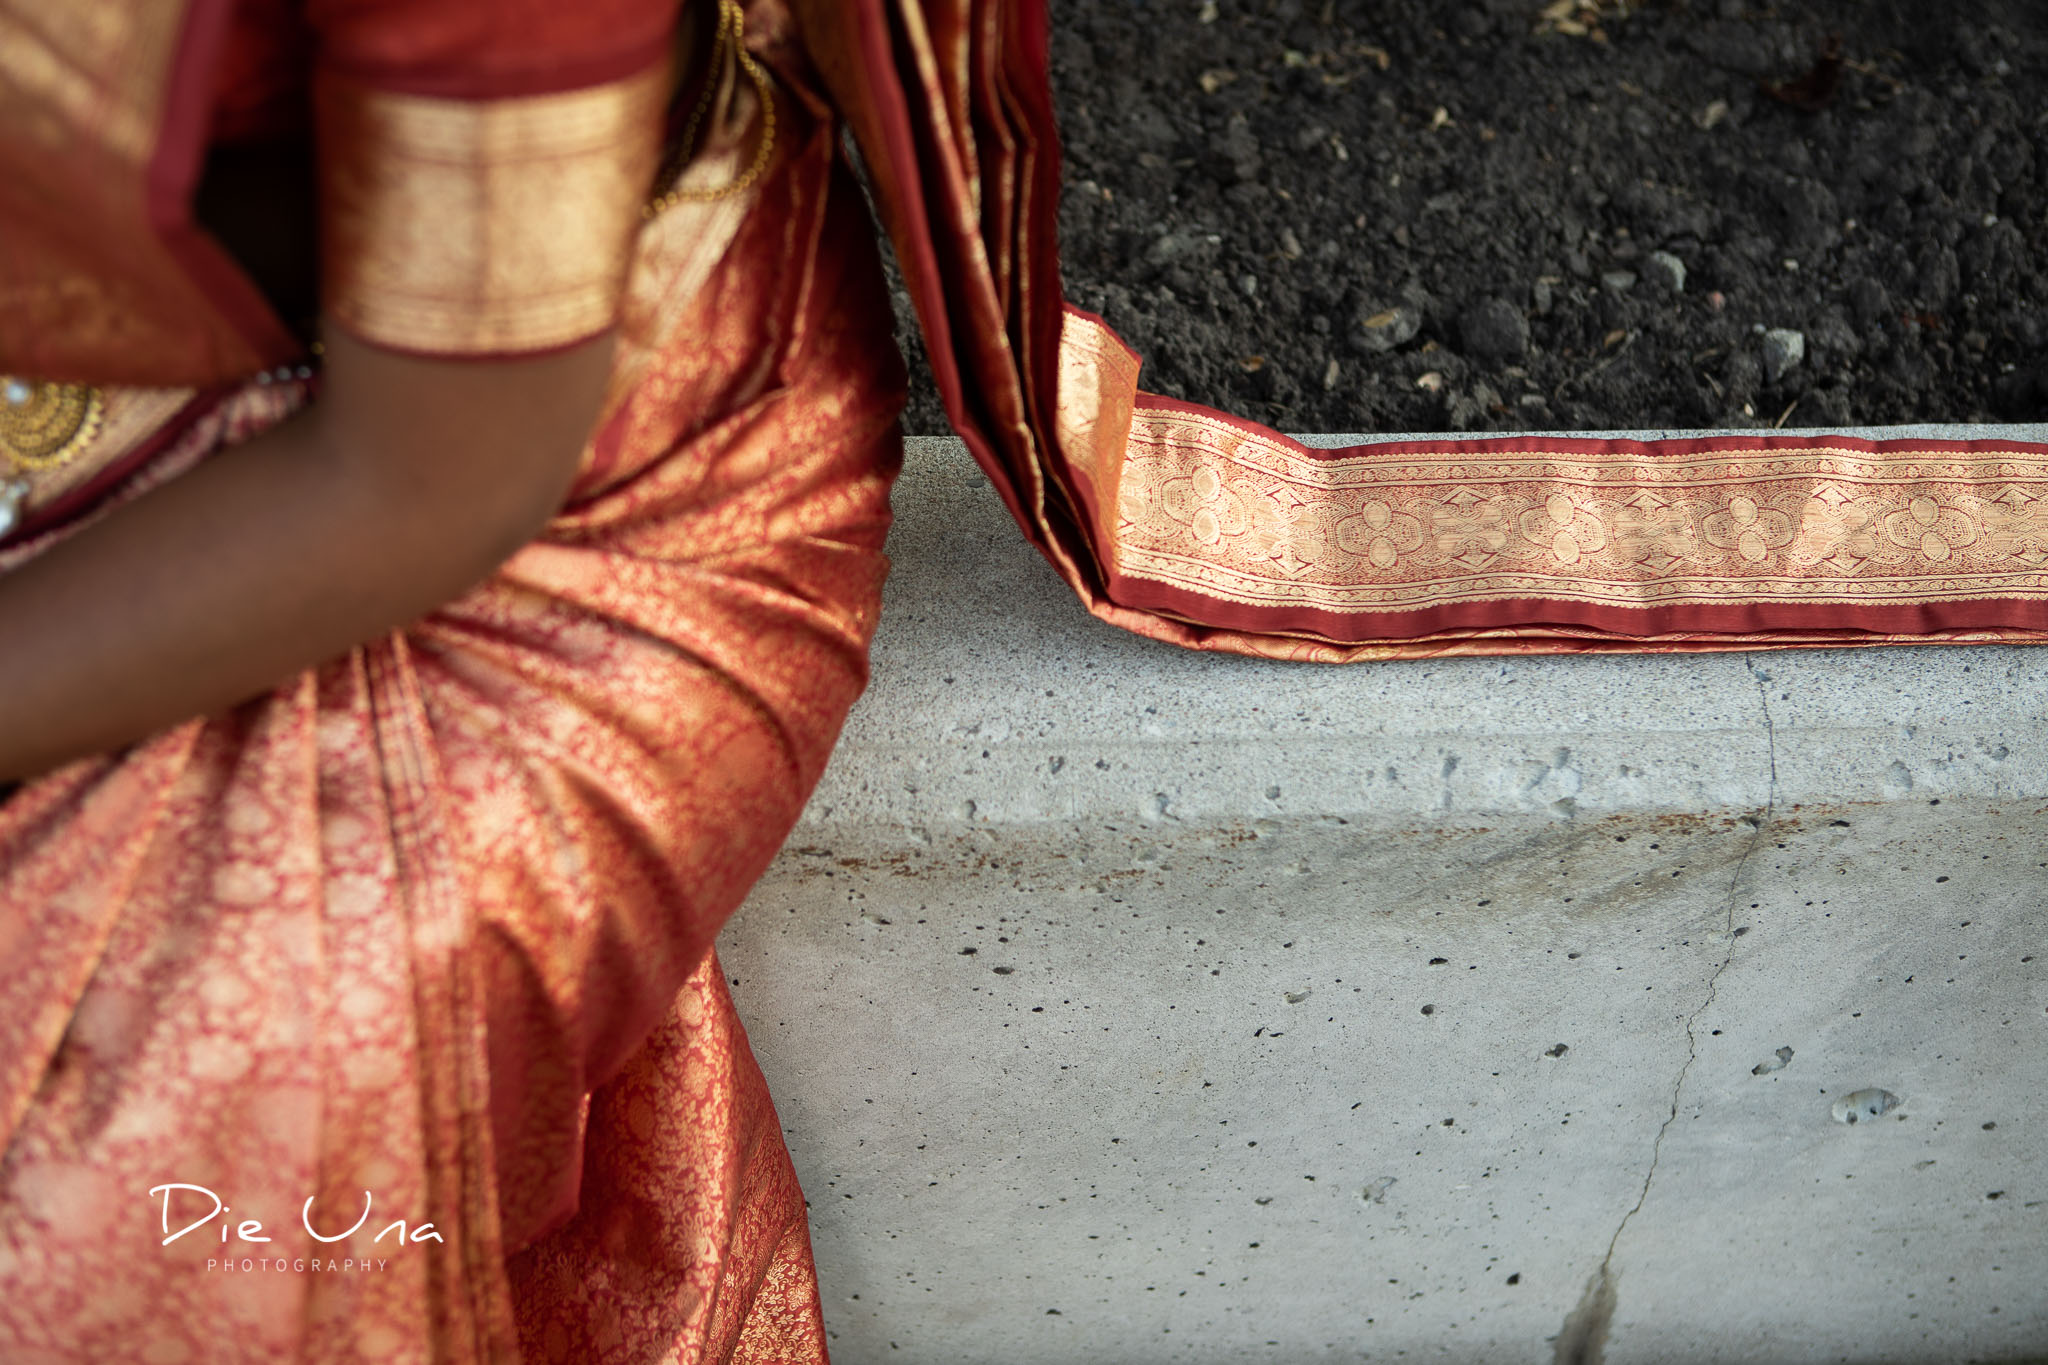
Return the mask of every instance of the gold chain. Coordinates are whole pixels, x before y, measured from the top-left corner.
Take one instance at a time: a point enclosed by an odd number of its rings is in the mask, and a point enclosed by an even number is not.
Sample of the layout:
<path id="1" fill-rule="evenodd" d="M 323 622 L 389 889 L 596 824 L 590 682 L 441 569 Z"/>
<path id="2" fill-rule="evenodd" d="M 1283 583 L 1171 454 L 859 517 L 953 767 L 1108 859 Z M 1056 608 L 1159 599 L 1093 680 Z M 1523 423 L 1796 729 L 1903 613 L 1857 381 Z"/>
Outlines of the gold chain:
<path id="1" fill-rule="evenodd" d="M 739 194 L 753 184 L 766 171 L 776 136 L 776 109 L 771 78 L 744 45 L 745 15 L 738 0 L 720 0 L 718 28 L 714 41 L 706 87 L 685 124 L 678 147 L 670 161 L 673 175 L 679 177 L 687 167 L 700 125 L 710 109 L 720 84 L 718 67 L 728 49 L 757 90 L 762 108 L 761 130 L 751 165 L 731 183 L 712 189 L 672 188 L 643 207 L 643 217 L 650 220 L 680 202 L 711 202 Z"/>
<path id="2" fill-rule="evenodd" d="M 27 380 L 12 376 L 0 376 L 0 457 L 17 470 L 36 472 L 58 468 L 88 446 L 98 433 L 105 405 L 99 389 L 90 386 Z"/>

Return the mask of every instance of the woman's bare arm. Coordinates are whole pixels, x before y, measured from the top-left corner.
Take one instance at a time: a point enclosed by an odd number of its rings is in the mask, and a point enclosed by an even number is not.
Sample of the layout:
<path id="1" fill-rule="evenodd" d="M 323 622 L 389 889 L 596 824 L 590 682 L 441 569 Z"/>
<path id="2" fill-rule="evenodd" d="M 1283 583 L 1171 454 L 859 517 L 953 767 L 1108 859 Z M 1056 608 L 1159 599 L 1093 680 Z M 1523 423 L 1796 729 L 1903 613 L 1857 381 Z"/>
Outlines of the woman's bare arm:
<path id="1" fill-rule="evenodd" d="M 536 533 L 562 502 L 599 404 L 612 348 L 609 336 L 537 359 L 490 362 L 422 360 L 373 348 L 329 330 L 323 397 L 306 414 L 213 459 L 0 579 L 0 782 L 32 777 L 70 759 L 123 746 L 172 724 L 244 701 L 288 676 L 415 619 L 473 586 Z"/>

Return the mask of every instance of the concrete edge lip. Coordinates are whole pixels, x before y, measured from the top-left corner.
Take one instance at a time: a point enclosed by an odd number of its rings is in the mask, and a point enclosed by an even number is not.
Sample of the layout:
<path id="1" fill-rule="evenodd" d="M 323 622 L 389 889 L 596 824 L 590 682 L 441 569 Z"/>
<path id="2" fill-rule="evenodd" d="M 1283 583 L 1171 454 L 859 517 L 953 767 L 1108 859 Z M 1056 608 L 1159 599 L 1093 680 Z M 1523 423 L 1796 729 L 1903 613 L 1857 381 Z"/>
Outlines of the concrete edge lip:
<path id="1" fill-rule="evenodd" d="M 1644 441 L 1686 439 L 1764 437 L 1847 437 L 1872 441 L 1909 440 L 1969 441 L 1984 440 L 2048 443 L 2048 423 L 2026 424 L 1915 424 L 1863 427 L 1714 429 L 1641 429 L 1594 431 L 1538 431 L 1482 433 L 1428 433 L 1406 434 L 1360 433 L 1293 434 L 1290 438 L 1313 448 L 1340 448 L 1344 446 L 1416 441 L 1479 440 L 1506 438 L 1538 438 L 1581 440 L 1619 439 Z"/>
<path id="2" fill-rule="evenodd" d="M 1329 449 L 1360 445 L 1431 441 L 1542 438 L 1565 440 L 1660 440 L 1759 437 L 1808 437 L 1841 436 L 1873 441 L 1922 439 L 1948 441 L 1991 440 L 2048 444 L 2048 423 L 1994 424 L 1928 423 L 1863 427 L 1712 429 L 1686 428 L 1585 431 L 1525 431 L 1478 433 L 1433 432 L 1427 433 L 1287 433 L 1289 438 L 1315 449 Z M 949 434 L 906 435 L 907 443 L 956 442 L 957 438 Z"/>
<path id="3" fill-rule="evenodd" d="M 1443 660 L 1334 668 L 1177 651 L 1092 620 L 1015 529 L 994 493 L 955 438 L 911 438 L 888 551 L 895 562 L 874 647 L 872 681 L 805 816 L 806 822 L 933 829 L 1127 821 L 1167 827 L 1327 818 L 1450 822 L 1520 812 L 1581 821 L 1635 811 L 1751 811 L 1778 804 L 2048 799 L 2048 659 L 2028 646 L 1930 647 L 1715 655 L 1625 655 Z M 1859 436 L 2048 438 L 2048 426 L 1996 427 L 1861 428 Z M 1359 438 L 1336 433 L 1301 439 L 1339 445 Z"/>

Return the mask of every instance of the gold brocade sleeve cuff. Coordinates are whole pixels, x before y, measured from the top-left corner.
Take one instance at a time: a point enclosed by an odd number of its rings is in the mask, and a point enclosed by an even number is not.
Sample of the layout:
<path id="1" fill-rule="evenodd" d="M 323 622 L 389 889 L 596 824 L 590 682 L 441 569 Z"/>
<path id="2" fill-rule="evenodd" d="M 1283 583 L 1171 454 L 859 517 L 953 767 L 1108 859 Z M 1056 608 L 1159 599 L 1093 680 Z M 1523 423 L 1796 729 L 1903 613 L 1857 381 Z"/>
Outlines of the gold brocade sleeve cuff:
<path id="1" fill-rule="evenodd" d="M 614 321 L 645 196 L 657 168 L 670 77 L 666 63 L 616 82 L 567 92 L 477 101 L 382 92 L 333 75 L 322 76 L 317 94 L 322 187 L 323 307 L 330 318 L 363 340 L 408 352 L 467 357 L 535 352 L 569 345 L 599 333 Z"/>

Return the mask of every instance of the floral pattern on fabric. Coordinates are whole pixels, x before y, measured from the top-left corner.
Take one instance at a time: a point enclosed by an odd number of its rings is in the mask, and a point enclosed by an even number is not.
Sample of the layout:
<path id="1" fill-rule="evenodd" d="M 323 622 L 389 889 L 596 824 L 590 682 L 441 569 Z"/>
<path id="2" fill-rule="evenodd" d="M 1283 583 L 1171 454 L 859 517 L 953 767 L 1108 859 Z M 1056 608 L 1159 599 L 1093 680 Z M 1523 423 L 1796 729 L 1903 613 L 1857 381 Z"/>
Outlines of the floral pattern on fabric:
<path id="1" fill-rule="evenodd" d="M 491 580 L 423 621 L 232 711 L 31 783 L 0 812 L 0 1358 L 12 1362 L 824 1360 L 804 1209 L 766 1090 L 720 979 L 710 943 L 794 821 L 864 680 L 879 594 L 903 380 L 869 229 L 825 119 L 790 130 L 793 149 L 697 285 L 625 324 L 638 382 L 617 396 L 565 511 Z M 129 497 L 254 426 L 230 405 L 123 492 Z"/>

